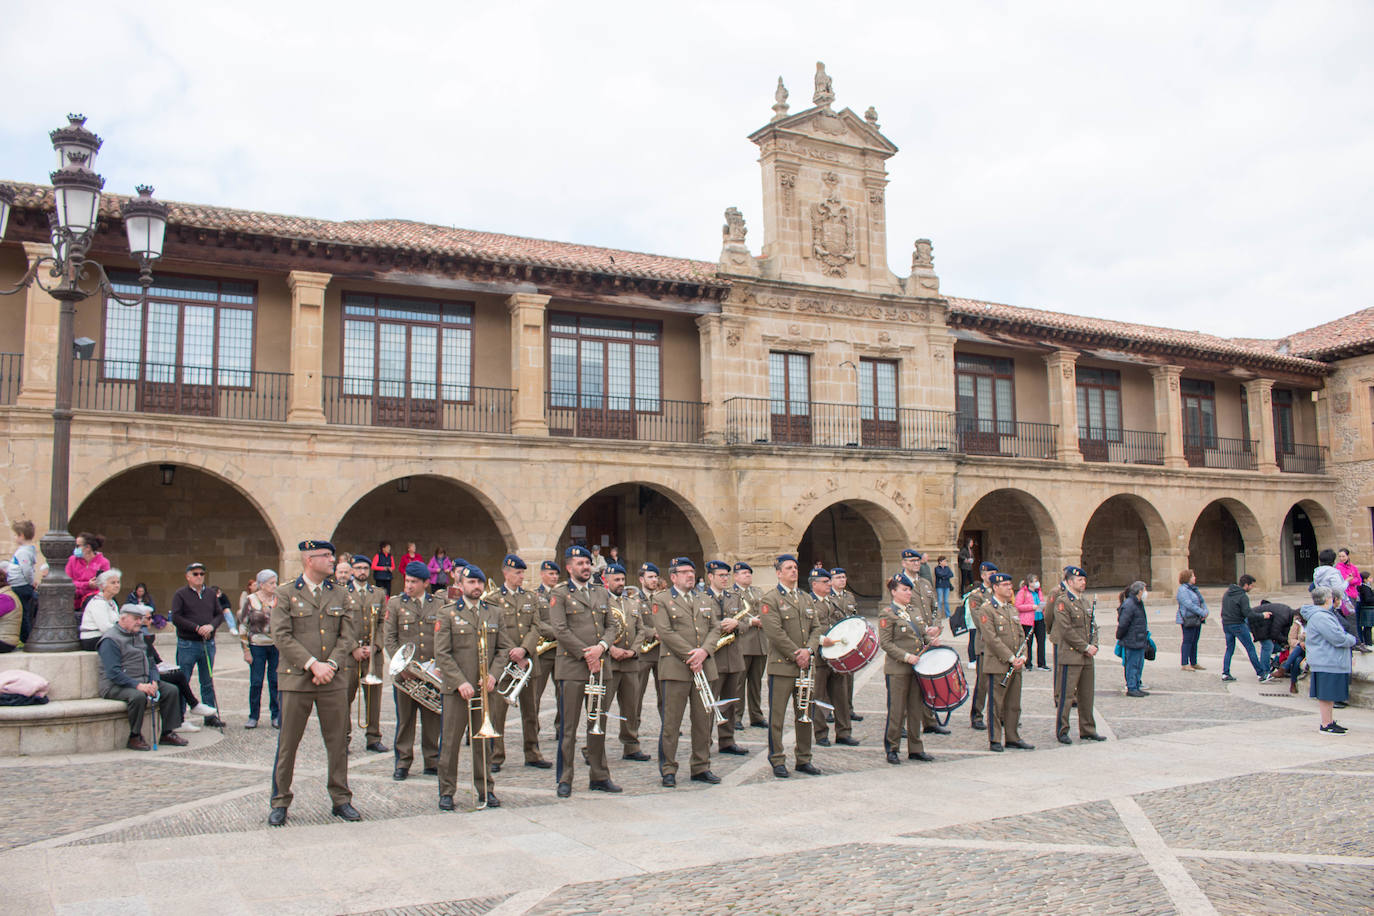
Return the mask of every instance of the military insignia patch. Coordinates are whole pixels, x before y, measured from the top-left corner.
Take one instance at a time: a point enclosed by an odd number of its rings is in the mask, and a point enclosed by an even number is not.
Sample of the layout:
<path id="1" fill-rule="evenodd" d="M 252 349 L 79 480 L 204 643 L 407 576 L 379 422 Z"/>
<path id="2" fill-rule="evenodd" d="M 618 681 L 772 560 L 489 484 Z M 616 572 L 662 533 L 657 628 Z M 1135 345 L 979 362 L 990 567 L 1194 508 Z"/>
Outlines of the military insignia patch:
<path id="1" fill-rule="evenodd" d="M 987 623 L 988 619 L 989 618 L 985 615 L 981 615 L 980 618 L 980 622 L 983 623 Z"/>
<path id="2" fill-rule="evenodd" d="M 885 619 L 880 619 L 879 624 L 880 628 L 887 628 L 889 622 Z"/>

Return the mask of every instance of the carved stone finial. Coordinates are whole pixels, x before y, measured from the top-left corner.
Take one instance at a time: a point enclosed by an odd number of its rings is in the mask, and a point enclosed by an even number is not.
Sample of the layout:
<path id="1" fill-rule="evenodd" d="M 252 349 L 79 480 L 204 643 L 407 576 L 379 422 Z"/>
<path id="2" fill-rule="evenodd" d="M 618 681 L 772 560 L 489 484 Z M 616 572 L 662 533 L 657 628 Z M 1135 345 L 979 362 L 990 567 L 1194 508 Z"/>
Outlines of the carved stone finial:
<path id="1" fill-rule="evenodd" d="M 722 229 L 724 242 L 729 243 L 736 243 L 743 244 L 747 234 L 747 230 L 743 216 L 740 210 L 734 207 L 728 207 L 724 214 L 726 222 Z"/>
<path id="2" fill-rule="evenodd" d="M 773 106 L 774 116 L 772 120 L 779 120 L 787 116 L 789 110 L 789 106 L 787 102 L 789 95 L 788 91 L 784 85 L 783 78 L 779 75 L 775 95 L 775 103 Z"/>
<path id="3" fill-rule="evenodd" d="M 912 258 L 912 267 L 913 271 L 921 268 L 933 268 L 932 242 L 928 239 L 917 239 L 914 245 L 914 250 Z"/>
<path id="4" fill-rule="evenodd" d="M 870 106 L 866 111 L 864 115 L 865 120 L 875 129 L 879 129 L 880 125 L 878 121 L 878 115 L 874 106 Z"/>
<path id="5" fill-rule="evenodd" d="M 835 99 L 832 80 L 825 70 L 825 64 L 819 60 L 816 65 L 816 72 L 814 80 L 815 89 L 813 97 L 813 104 L 819 106 L 829 106 Z"/>

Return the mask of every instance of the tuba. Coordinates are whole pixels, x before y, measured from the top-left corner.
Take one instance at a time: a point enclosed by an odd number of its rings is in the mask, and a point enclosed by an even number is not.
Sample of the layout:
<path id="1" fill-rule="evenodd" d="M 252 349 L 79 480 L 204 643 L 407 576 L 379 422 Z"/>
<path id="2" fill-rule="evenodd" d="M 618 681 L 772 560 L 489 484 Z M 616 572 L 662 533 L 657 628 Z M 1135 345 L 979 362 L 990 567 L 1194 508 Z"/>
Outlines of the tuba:
<path id="1" fill-rule="evenodd" d="M 417 647 L 411 642 L 400 647 L 390 661 L 389 672 L 395 688 L 405 693 L 428 710 L 442 715 L 442 677 L 433 662 L 423 664 L 412 661 Z"/>

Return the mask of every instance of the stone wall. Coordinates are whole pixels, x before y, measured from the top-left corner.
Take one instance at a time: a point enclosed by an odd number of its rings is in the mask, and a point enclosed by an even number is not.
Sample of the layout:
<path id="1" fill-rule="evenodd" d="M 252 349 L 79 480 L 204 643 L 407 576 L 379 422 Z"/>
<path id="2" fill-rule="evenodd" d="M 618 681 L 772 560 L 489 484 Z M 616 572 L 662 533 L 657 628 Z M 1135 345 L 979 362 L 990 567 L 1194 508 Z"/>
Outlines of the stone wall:
<path id="1" fill-rule="evenodd" d="M 1242 563 L 1238 569 L 1237 558 L 1245 549 L 1241 533 L 1234 518 L 1228 510 L 1219 503 L 1213 503 L 1204 509 L 1192 531 L 1188 546 L 1189 568 L 1193 569 L 1199 585 L 1217 585 L 1235 581 L 1246 568 Z"/>
<path id="2" fill-rule="evenodd" d="M 877 600 L 884 594 L 882 584 L 886 575 L 899 569 L 899 557 L 883 557 L 879 540 L 871 525 L 855 508 L 842 503 L 828 507 L 814 518 L 805 531 L 796 551 L 803 576 L 807 575 L 815 561 L 820 560 L 829 568 L 839 566 L 845 569 L 856 593 L 866 599 Z"/>
<path id="3" fill-rule="evenodd" d="M 961 543 L 975 532 L 980 532 L 982 560 L 994 563 L 1000 570 L 1012 576 L 1016 583 L 1032 573 L 1039 575 L 1043 581 L 1054 581 L 1059 577 L 1046 573 L 1041 541 L 1042 532 L 1028 510 L 1013 494 L 993 494 L 979 501 L 963 522 L 957 543 Z"/>
<path id="4" fill-rule="evenodd" d="M 1098 508 L 1089 523 L 1083 539 L 1081 564 L 1094 587 L 1123 587 L 1136 580 L 1151 582 L 1151 545 L 1146 527 L 1135 509 L 1122 498 L 1113 498 Z"/>

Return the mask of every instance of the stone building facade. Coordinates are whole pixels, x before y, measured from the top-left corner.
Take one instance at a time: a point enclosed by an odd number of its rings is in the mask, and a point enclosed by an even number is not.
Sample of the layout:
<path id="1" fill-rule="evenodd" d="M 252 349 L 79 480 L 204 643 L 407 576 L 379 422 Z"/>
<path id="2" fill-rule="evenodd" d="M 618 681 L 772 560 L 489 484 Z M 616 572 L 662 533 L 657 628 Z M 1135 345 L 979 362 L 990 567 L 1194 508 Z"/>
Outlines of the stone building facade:
<path id="1" fill-rule="evenodd" d="M 889 268 L 884 188 L 896 146 L 880 132 L 876 111 L 836 110 L 830 80 L 819 68 L 812 106 L 794 115 L 780 84 L 772 119 L 753 134 L 762 170 L 762 248 L 752 249 L 744 213 L 727 209 L 720 260 L 710 263 L 386 220 L 339 222 L 176 204 L 150 303 L 135 311 L 90 299 L 78 309 L 77 334 L 97 341 L 93 359 L 78 360 L 72 454 L 72 529 L 103 532 L 112 560 L 165 596 L 188 558 L 206 561 L 219 585 L 236 588 L 264 565 L 295 571 L 295 541 L 330 534 L 342 549 L 375 551 L 380 540 L 446 550 L 491 569 L 508 550 L 537 562 L 575 540 L 618 545 L 627 561 L 722 557 L 753 562 L 766 583 L 772 557 L 784 551 L 850 569 L 857 591 L 876 600 L 901 548 L 916 545 L 952 558 L 964 540 L 1011 572 L 1055 579 L 1062 564 L 1082 562 L 1099 585 L 1145 579 L 1164 590 L 1187 565 L 1215 583 L 1248 571 L 1270 587 L 1300 576 L 1314 548 L 1341 541 L 1369 556 L 1374 485 L 1370 414 L 1374 357 L 1311 358 L 1271 341 L 1241 341 L 964 299 L 941 292 L 930 240 L 915 240 L 907 276 Z M 46 519 L 58 307 L 38 289 L 0 302 L 2 325 L 25 330 L 0 353 L 0 422 L 10 460 L 0 499 L 3 519 Z M 43 254 L 50 189 L 24 185 L 0 253 L 0 284 Z M 123 237 L 112 197 L 94 255 L 118 265 Z"/>

